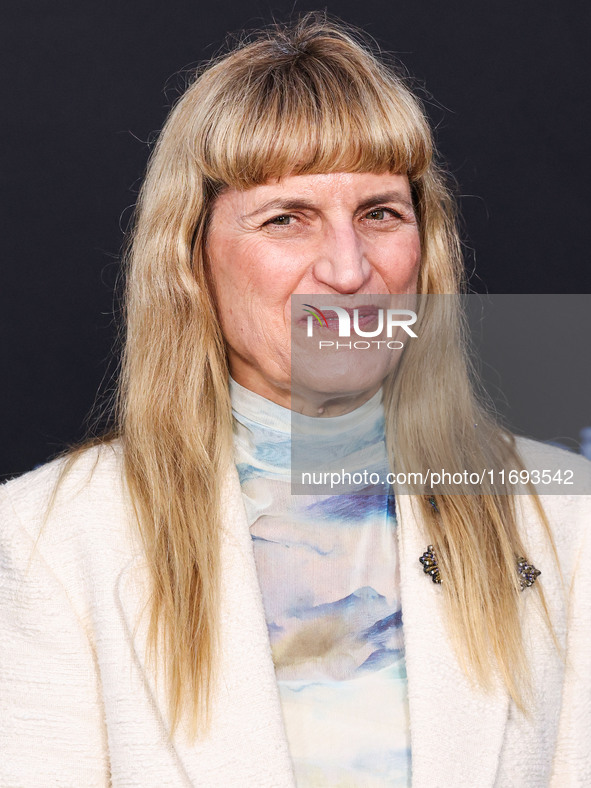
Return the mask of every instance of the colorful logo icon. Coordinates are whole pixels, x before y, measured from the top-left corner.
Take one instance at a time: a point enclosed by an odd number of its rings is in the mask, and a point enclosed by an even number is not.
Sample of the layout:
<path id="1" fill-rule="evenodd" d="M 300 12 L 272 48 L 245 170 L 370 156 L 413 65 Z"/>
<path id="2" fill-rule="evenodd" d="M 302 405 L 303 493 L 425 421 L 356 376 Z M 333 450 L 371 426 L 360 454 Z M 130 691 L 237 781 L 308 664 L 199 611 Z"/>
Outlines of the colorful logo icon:
<path id="1" fill-rule="evenodd" d="M 318 309 L 308 304 L 303 304 L 302 307 L 305 312 L 313 316 L 317 320 L 320 325 L 325 325 L 328 329 L 328 322 L 324 314 Z"/>

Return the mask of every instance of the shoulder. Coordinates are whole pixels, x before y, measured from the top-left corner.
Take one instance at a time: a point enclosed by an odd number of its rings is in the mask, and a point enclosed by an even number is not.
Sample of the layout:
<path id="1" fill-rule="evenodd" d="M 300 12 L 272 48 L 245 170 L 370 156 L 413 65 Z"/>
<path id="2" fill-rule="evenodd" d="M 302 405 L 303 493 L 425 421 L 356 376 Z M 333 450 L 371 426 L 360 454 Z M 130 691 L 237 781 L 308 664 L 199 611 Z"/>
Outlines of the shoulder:
<path id="1" fill-rule="evenodd" d="M 88 578 L 99 561 L 103 572 L 113 571 L 138 550 L 133 522 L 133 510 L 127 494 L 124 480 L 121 447 L 115 442 L 95 446 L 52 461 L 30 472 L 3 484 L 0 488 L 0 550 L 4 565 L 17 571 L 17 565 L 27 566 L 34 553 L 68 588 L 79 589 L 88 584 Z"/>
<path id="2" fill-rule="evenodd" d="M 28 524 L 27 530 L 33 530 L 35 524 L 40 524 L 41 520 L 55 521 L 60 519 L 69 520 L 68 515 L 85 513 L 91 516 L 94 511 L 112 510 L 124 504 L 125 490 L 121 449 L 117 441 L 98 445 L 61 457 L 21 476 L 0 485 L 0 514 L 5 517 L 15 517 Z"/>
<path id="3" fill-rule="evenodd" d="M 582 456 L 551 445 L 524 438 L 516 438 L 516 448 L 526 470 L 531 474 L 541 506 L 546 517 L 564 576 L 569 579 L 579 562 L 582 554 L 591 547 L 590 535 L 591 529 L 591 462 Z M 516 495 L 516 502 L 521 513 L 526 540 L 539 544 L 547 540 L 532 495 Z M 554 477 L 552 483 L 547 483 L 550 476 Z"/>
<path id="4" fill-rule="evenodd" d="M 563 511 L 568 510 L 591 513 L 589 509 L 591 502 L 591 462 L 583 456 L 551 445 L 518 436 L 516 440 L 516 448 L 526 471 L 538 494 L 550 508 Z"/>
<path id="5" fill-rule="evenodd" d="M 579 454 L 567 450 L 554 445 L 519 436 L 515 436 L 516 447 L 527 468 L 531 470 L 537 467 L 541 470 L 544 465 L 550 464 L 555 467 L 571 468 L 588 481 L 591 477 L 591 461 Z"/>
<path id="6" fill-rule="evenodd" d="M 96 445 L 64 455 L 33 470 L 3 483 L 0 487 L 0 499 L 3 503 L 8 500 L 12 501 L 17 507 L 31 510 L 47 501 L 54 492 L 59 481 L 59 491 L 62 497 L 74 497 L 84 489 L 89 490 L 112 484 L 120 473 L 121 463 L 121 450 L 117 441 Z"/>

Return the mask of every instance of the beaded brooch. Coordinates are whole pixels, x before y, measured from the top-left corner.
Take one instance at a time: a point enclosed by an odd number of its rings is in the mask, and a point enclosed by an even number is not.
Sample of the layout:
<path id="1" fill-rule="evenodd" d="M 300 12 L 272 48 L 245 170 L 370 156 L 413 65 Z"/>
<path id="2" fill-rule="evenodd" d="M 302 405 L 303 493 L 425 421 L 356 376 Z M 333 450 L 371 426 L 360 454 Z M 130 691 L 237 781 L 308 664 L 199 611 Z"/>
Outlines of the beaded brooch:
<path id="1" fill-rule="evenodd" d="M 523 557 L 519 557 L 516 562 L 517 571 L 519 576 L 520 590 L 522 591 L 526 588 L 532 586 L 541 572 L 531 564 Z M 439 585 L 442 581 L 441 574 L 434 551 L 433 545 L 429 545 L 426 550 L 419 559 L 420 563 L 422 564 L 424 573 L 430 575 L 433 582 Z M 429 502 L 438 513 L 438 508 L 434 497 L 430 495 Z"/>

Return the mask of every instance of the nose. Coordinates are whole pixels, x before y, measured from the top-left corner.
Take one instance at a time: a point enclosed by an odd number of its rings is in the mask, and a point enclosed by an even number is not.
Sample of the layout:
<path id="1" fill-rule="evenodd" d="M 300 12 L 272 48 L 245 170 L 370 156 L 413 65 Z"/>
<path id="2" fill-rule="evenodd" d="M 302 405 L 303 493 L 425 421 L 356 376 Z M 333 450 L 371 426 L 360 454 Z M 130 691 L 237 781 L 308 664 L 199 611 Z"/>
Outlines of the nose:
<path id="1" fill-rule="evenodd" d="M 332 224 L 325 227 L 313 267 L 314 278 L 321 284 L 327 285 L 336 292 L 342 294 L 352 294 L 359 291 L 371 276 L 371 266 L 364 253 L 363 245 L 356 232 L 352 223 L 344 221 L 338 224 Z"/>

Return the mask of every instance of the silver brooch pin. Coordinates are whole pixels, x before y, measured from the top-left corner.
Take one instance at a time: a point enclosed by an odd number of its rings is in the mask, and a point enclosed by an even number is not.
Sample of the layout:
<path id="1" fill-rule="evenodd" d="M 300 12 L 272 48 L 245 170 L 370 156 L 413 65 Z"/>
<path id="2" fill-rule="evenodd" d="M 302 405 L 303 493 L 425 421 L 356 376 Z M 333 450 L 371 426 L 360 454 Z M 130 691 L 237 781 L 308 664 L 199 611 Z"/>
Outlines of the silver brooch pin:
<path id="1" fill-rule="evenodd" d="M 419 560 L 423 566 L 423 570 L 425 573 L 430 575 L 434 583 L 441 584 L 441 577 L 440 572 L 434 552 L 433 546 L 429 545 L 426 550 L 419 559 Z"/>
<path id="2" fill-rule="evenodd" d="M 520 590 L 522 591 L 527 587 L 531 587 L 541 573 L 541 571 L 537 569 L 526 561 L 528 560 L 522 557 L 517 560 L 517 568 L 519 576 Z"/>
<path id="3" fill-rule="evenodd" d="M 519 577 L 520 591 L 532 586 L 540 575 L 541 571 L 537 569 L 523 557 L 519 557 L 516 562 L 516 566 Z M 433 545 L 429 545 L 426 550 L 419 559 L 425 573 L 431 576 L 432 581 L 437 584 L 442 583 L 441 575 Z M 434 496 L 430 496 L 429 502 L 437 512 L 438 510 Z"/>

